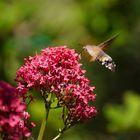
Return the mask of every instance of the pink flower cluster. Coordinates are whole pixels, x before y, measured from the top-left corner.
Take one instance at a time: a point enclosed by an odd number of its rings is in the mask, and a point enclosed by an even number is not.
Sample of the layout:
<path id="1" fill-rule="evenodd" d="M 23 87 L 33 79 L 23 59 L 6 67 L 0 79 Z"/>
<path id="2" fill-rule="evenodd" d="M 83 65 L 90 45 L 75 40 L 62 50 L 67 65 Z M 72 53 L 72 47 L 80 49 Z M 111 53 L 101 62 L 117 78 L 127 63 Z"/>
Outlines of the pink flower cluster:
<path id="1" fill-rule="evenodd" d="M 28 113 L 26 112 L 25 111 L 26 107 L 25 103 L 23 103 L 19 97 L 19 95 L 17 91 L 17 89 L 6 83 L 2 81 L 0 81 L 0 133 L 1 137 L 5 140 L 18 140 L 21 138 L 26 138 L 30 136 L 31 134 L 31 130 L 34 125 L 32 122 L 31 125 L 28 121 L 29 117 L 30 117 Z"/>
<path id="2" fill-rule="evenodd" d="M 71 84 L 65 89 L 65 93 L 66 93 L 63 99 L 69 111 L 69 113 L 68 118 L 70 122 L 85 121 L 87 119 L 94 117 L 96 113 L 96 109 L 92 106 L 89 105 L 89 102 L 93 102 L 95 99 L 95 95 L 93 95 L 93 91 L 94 87 L 92 87 L 88 86 L 89 81 L 86 79 L 82 78 L 80 82 L 81 83 L 77 85 Z"/>
<path id="3" fill-rule="evenodd" d="M 96 114 L 96 109 L 92 106 L 89 105 L 89 102 L 93 102 L 95 98 L 95 96 L 93 92 L 94 87 L 89 86 L 89 80 L 84 76 L 85 70 L 81 70 L 81 64 L 79 63 L 80 57 L 80 55 L 76 53 L 73 49 L 70 49 L 64 46 L 60 46 L 62 47 L 58 47 L 48 48 L 44 49 L 40 55 L 38 55 L 25 59 L 25 65 L 24 65 L 18 70 L 16 80 L 18 83 L 18 90 L 23 93 L 25 93 L 29 90 L 34 88 L 49 92 L 54 93 L 60 102 L 67 107 L 69 119 L 72 121 L 83 121 L 92 117 Z"/>

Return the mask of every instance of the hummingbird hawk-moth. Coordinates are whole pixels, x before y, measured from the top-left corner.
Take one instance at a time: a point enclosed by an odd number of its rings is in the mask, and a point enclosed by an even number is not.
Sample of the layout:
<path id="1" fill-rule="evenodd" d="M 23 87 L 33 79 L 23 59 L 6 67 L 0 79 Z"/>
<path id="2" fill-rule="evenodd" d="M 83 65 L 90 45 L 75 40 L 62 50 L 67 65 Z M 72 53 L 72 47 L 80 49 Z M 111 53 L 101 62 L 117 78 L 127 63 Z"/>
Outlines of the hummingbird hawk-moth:
<path id="1" fill-rule="evenodd" d="M 109 46 L 118 35 L 116 35 L 112 37 L 100 44 L 96 46 L 97 45 L 88 45 L 84 46 L 82 51 L 81 54 L 85 56 L 90 60 L 88 61 L 97 61 L 99 62 L 107 68 L 111 70 L 111 71 L 115 71 L 115 68 L 116 66 L 112 58 L 102 50 Z"/>

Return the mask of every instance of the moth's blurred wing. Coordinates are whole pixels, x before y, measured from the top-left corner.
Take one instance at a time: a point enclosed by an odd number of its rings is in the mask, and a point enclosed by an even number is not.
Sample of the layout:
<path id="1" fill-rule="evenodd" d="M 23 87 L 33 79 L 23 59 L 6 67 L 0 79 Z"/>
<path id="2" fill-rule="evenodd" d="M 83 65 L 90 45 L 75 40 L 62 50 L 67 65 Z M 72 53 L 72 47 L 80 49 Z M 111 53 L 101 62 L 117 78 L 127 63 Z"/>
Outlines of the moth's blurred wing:
<path id="1" fill-rule="evenodd" d="M 117 38 L 119 34 L 117 34 L 115 35 L 102 43 L 98 45 L 101 49 L 103 49 L 107 47 Z"/>

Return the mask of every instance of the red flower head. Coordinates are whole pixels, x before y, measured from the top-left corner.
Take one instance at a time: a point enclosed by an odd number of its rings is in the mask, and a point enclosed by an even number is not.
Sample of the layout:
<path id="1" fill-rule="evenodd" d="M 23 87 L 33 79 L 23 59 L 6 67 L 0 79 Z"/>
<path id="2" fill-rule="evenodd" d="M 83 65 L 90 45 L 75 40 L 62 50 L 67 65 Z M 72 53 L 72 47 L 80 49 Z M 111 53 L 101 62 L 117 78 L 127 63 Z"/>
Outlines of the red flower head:
<path id="1" fill-rule="evenodd" d="M 47 48 L 42 50 L 42 54 L 34 56 L 27 59 L 25 59 L 25 65 L 24 65 L 18 70 L 16 79 L 18 83 L 18 90 L 23 93 L 31 89 L 37 89 L 45 91 L 49 93 L 54 93 L 58 99 L 61 105 L 65 105 L 68 110 L 68 117 L 69 121 L 73 122 L 78 121 L 83 121 L 92 117 L 96 114 L 96 109 L 92 106 L 89 105 L 89 102 L 93 102 L 95 98 L 95 96 L 93 92 L 94 87 L 89 86 L 89 80 L 84 76 L 85 70 L 81 70 L 81 64 L 79 63 L 80 57 L 80 55 L 76 53 L 73 49 L 66 48 L 65 46 L 60 46 L 62 47 Z"/>
<path id="2" fill-rule="evenodd" d="M 30 117 L 28 113 L 26 112 L 25 111 L 26 107 L 25 103 L 23 103 L 19 97 L 19 95 L 17 89 L 8 84 L 4 82 L 0 81 L 0 133 L 3 139 L 6 140 L 18 140 L 23 137 L 29 137 L 31 134 L 31 129 L 33 126 L 33 124 L 29 124 L 28 121 L 29 117 Z"/>

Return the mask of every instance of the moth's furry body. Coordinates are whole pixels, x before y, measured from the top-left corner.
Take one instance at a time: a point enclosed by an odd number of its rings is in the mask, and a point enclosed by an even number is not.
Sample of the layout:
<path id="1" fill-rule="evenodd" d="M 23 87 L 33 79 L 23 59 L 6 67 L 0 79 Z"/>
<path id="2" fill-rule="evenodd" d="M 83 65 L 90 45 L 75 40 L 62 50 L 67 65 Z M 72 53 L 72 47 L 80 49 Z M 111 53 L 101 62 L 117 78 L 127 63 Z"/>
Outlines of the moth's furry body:
<path id="1" fill-rule="evenodd" d="M 115 69 L 115 65 L 116 66 L 113 61 L 111 57 L 102 50 L 109 45 L 116 37 L 115 35 L 114 37 L 113 37 L 102 43 L 97 46 L 93 45 L 87 45 L 83 47 L 83 49 L 82 54 L 90 61 L 97 61 L 99 62 L 106 67 L 112 71 L 116 70 Z"/>

